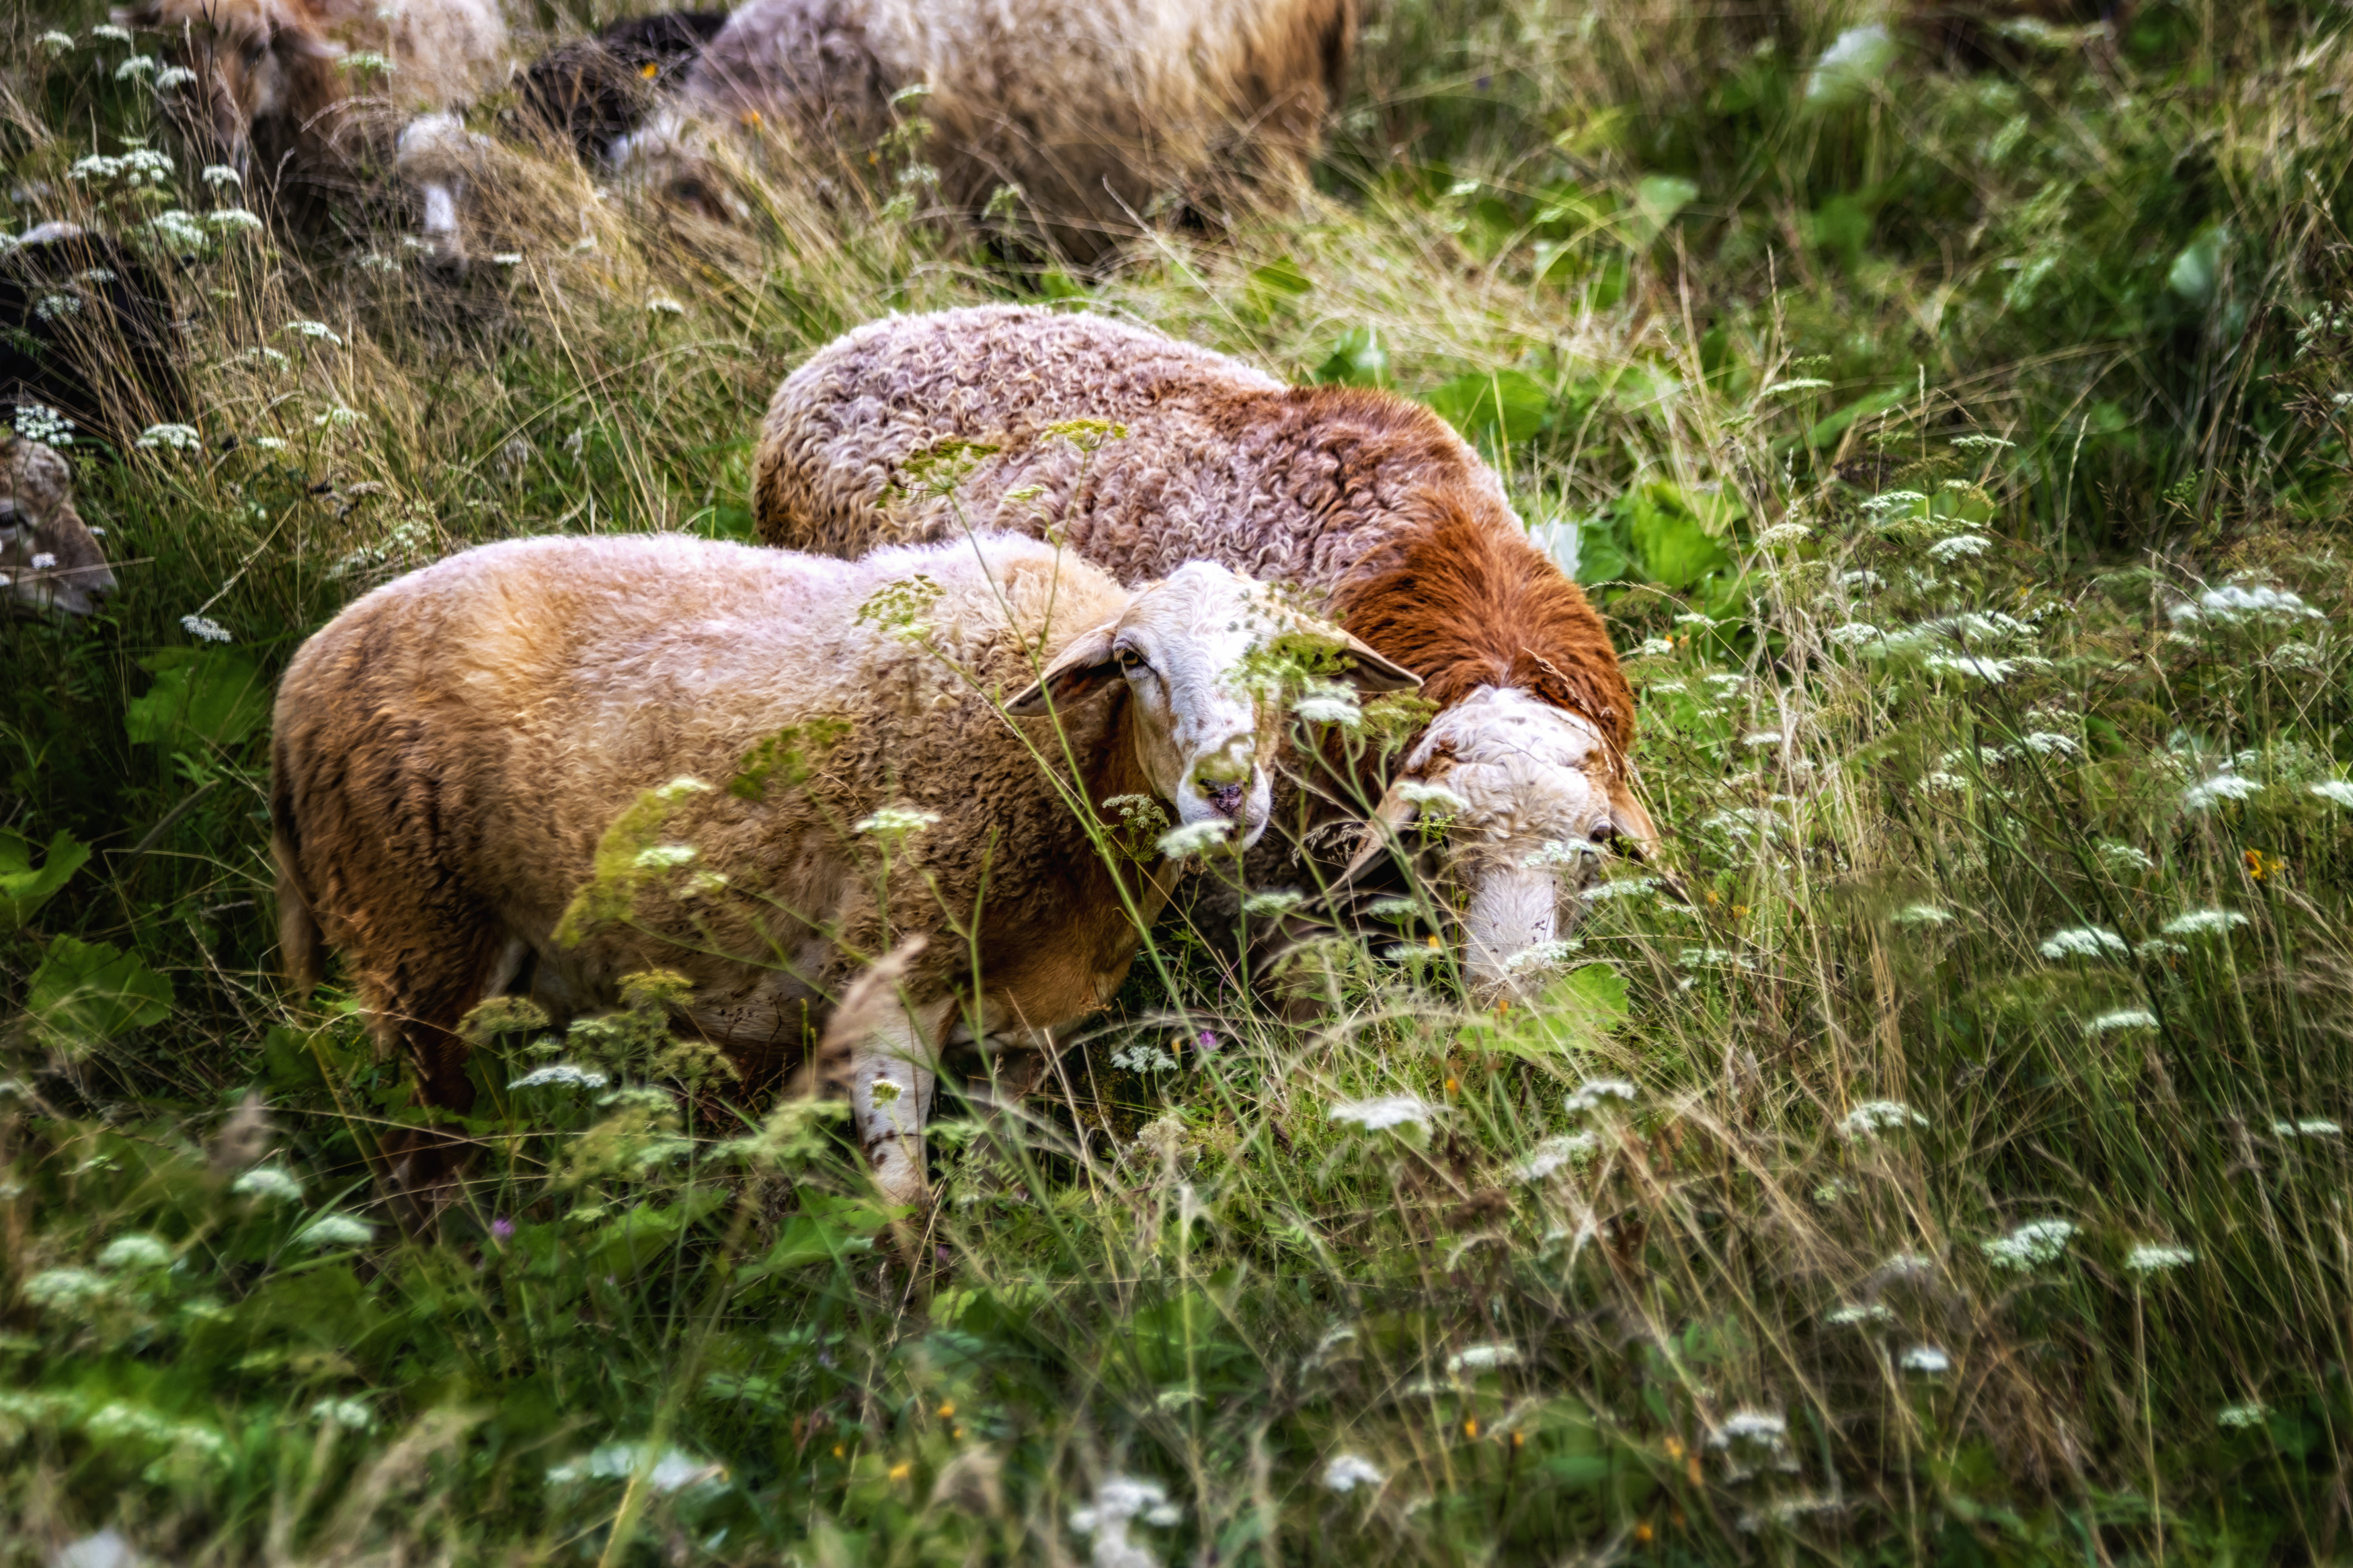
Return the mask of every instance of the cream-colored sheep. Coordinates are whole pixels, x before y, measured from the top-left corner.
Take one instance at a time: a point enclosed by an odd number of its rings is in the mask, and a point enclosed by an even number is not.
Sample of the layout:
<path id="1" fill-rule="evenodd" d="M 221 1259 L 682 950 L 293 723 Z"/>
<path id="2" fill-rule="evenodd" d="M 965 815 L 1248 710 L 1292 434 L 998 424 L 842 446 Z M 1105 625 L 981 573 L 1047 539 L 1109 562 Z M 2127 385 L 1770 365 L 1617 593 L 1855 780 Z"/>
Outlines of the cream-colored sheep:
<path id="1" fill-rule="evenodd" d="M 1408 751 L 1381 815 L 1400 825 L 1431 798 L 1452 811 L 1447 843 L 1468 889 L 1462 932 L 1465 963 L 1483 996 L 1513 983 L 1515 960 L 1557 936 L 1600 846 L 1649 843 L 1656 835 L 1632 785 L 1633 700 L 1605 628 L 1576 584 L 1530 542 L 1496 476 L 1433 412 L 1395 394 L 1346 387 L 1294 388 L 1210 351 L 1097 316 L 991 306 L 889 320 L 848 333 L 785 380 L 769 407 L 758 456 L 754 502 L 761 538 L 782 546 L 847 553 L 941 536 L 965 517 L 990 527 L 1055 532 L 1073 549 L 1126 581 L 1149 577 L 1185 559 L 1208 559 L 1322 595 L 1328 612 L 1370 646 L 1419 674 L 1439 714 Z M 910 460 L 954 440 L 996 447 L 950 497 L 906 480 Z M 1089 453 L 1055 433 L 1058 424 L 1085 417 L 1122 422 L 1128 435 Z M 1253 877 L 1280 875 L 1271 839 Z"/>
<path id="2" fill-rule="evenodd" d="M 923 1192 L 922 1131 L 936 1052 L 953 1029 L 1043 1045 L 1115 991 L 1176 870 L 1145 839 L 1134 861 L 1098 854 L 1089 823 L 1117 831 L 1143 796 L 1202 838 L 1246 844 L 1264 828 L 1277 693 L 1240 668 L 1278 632 L 1323 637 L 1376 689 L 1412 679 L 1215 564 L 1191 564 L 1134 594 L 1075 558 L 1028 539 L 985 537 L 839 561 L 670 536 L 516 541 L 468 552 L 367 595 L 303 646 L 277 699 L 272 809 L 287 967 L 306 983 L 320 976 L 322 941 L 344 950 L 381 1044 L 407 1052 L 431 1102 L 461 1110 L 471 1102 L 459 1020 L 533 964 L 534 991 L 569 1009 L 608 1005 L 623 974 L 659 965 L 693 983 L 683 1021 L 769 1082 L 807 1053 L 862 964 L 896 949 L 891 985 L 853 1012 L 859 1037 L 839 1041 L 860 1133 L 894 1201 Z"/>
<path id="3" fill-rule="evenodd" d="M 1062 252 L 1082 262 L 1099 257 L 1170 197 L 1198 198 L 1236 177 L 1263 184 L 1279 199 L 1295 193 L 1341 89 L 1356 26 L 1355 0 L 754 0 L 736 10 L 686 77 L 678 110 L 687 121 L 783 132 L 797 157 L 863 173 L 868 151 L 903 116 L 933 126 L 924 158 L 939 175 L 936 197 L 952 211 L 978 216 L 1003 187 L 1011 212 L 1033 219 Z M 675 122 L 628 143 L 624 155 L 645 156 L 681 140 Z"/>

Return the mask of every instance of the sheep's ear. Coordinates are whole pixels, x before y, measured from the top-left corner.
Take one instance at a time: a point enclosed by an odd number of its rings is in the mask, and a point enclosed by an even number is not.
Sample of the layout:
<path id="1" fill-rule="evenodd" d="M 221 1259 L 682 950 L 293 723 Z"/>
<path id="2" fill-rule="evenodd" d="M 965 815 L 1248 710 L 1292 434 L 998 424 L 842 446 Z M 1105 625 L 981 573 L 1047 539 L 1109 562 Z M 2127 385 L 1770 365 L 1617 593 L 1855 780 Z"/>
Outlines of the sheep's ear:
<path id="1" fill-rule="evenodd" d="M 1361 693 L 1377 693 L 1418 688 L 1422 682 L 1419 676 L 1382 656 L 1358 638 L 1344 632 L 1337 634 L 1345 646 L 1348 681 Z"/>
<path id="2" fill-rule="evenodd" d="M 1112 651 L 1117 624 L 1113 622 L 1080 636 L 1050 662 L 1038 681 L 1008 701 L 1006 711 L 1016 718 L 1042 717 L 1051 710 L 1068 709 L 1085 701 L 1121 675 Z"/>
<path id="3" fill-rule="evenodd" d="M 1658 833 L 1647 812 L 1634 794 L 1630 780 L 1621 776 L 1611 784 L 1609 790 L 1610 824 L 1618 837 L 1618 852 L 1636 860 L 1648 861 L 1655 858 L 1658 847 Z"/>

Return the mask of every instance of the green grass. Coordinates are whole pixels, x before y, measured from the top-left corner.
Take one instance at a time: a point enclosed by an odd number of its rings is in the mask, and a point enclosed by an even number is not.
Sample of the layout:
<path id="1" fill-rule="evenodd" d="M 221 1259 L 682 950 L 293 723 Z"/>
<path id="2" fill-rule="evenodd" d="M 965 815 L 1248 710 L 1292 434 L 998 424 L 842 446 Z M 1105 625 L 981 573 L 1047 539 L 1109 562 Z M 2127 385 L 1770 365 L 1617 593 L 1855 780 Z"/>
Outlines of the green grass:
<path id="1" fill-rule="evenodd" d="M 518 146 L 501 222 L 519 262 L 444 292 L 417 278 L 385 213 L 305 245 L 229 236 L 174 277 L 204 401 L 205 453 L 74 451 L 127 590 L 93 626 L 6 625 L 0 887 L 0 1563 L 111 1527 L 164 1562 L 863 1563 L 1124 1561 L 1073 1517 L 1124 1508 L 1116 1476 L 1163 1488 L 1174 1522 L 1125 1524 L 1158 1562 L 2330 1561 L 2349 1551 L 2346 1121 L 2353 1120 L 2353 677 L 2342 512 L 2353 356 L 2344 268 L 2346 36 L 2333 10 L 2143 3 L 2108 50 L 1981 22 L 1948 50 L 1903 26 L 1885 73 L 1806 100 L 1810 64 L 1859 15 L 1404 0 L 1378 11 L 1309 208 L 1142 242 L 1099 277 L 1004 261 L 910 213 L 744 172 L 754 218 L 726 233 L 649 209 Z M 1546 1005 L 1470 1016 L 1441 959 L 1338 953 L 1339 1005 L 1298 1028 L 1254 1007 L 1181 924 L 1020 1117 L 943 1122 L 915 1276 L 825 1107 L 730 1109 L 645 1004 L 554 1042 L 522 1019 L 486 1020 L 474 1184 L 432 1237 L 408 1240 L 375 1202 L 368 1159 L 413 1107 L 339 990 L 300 1004 L 274 975 L 263 800 L 268 689 L 300 640 L 366 585 L 469 543 L 522 533 L 666 528 L 744 537 L 751 438 L 768 391 L 811 348 L 884 310 L 1043 297 L 1124 313 L 1297 377 L 1377 382 L 1427 399 L 1494 454 L 1525 517 L 1570 540 L 1640 689 L 1643 779 L 1687 904 L 1614 872 Z M 10 224 L 75 211 L 121 227 L 208 197 L 101 44 L 47 57 L 47 16 L 1 24 L 0 159 L 61 193 Z M 69 168 L 130 132 L 181 158 L 171 194 L 88 189 Z M 1431 1110 L 1385 1131 L 1334 1118 L 1335 1105 L 1410 1093 Z M 2180 614 L 2222 587 L 2292 592 L 2307 610 Z M 616 1089 L 505 1087 L 552 1059 L 596 1066 Z M 2040 1262 L 2020 1226 L 2073 1226 Z M 1379 1479 L 1330 1489 L 1343 1454 Z M 2207 909 L 2244 922 L 2168 934 Z"/>

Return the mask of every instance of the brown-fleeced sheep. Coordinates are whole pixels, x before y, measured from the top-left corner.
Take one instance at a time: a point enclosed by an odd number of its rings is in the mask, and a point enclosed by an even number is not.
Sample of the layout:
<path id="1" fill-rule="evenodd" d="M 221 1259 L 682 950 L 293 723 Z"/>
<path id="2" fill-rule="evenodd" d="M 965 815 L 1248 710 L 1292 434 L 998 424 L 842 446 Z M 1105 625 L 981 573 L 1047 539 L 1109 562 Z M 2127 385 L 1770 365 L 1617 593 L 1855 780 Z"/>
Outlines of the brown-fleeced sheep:
<path id="1" fill-rule="evenodd" d="M 683 84 L 679 109 L 683 121 L 784 130 L 802 157 L 863 169 L 866 152 L 894 126 L 903 93 L 927 89 L 903 111 L 934 128 L 924 156 L 938 174 L 941 205 L 969 216 L 983 214 L 1002 186 L 1066 257 L 1092 262 L 1149 218 L 1166 195 L 1201 196 L 1214 181 L 1240 176 L 1278 194 L 1295 189 L 1321 140 L 1324 117 L 1341 91 L 1357 24 L 1357 0 L 749 0 L 704 50 Z M 681 129 L 675 124 L 632 141 L 632 154 L 674 154 Z"/>
<path id="2" fill-rule="evenodd" d="M 348 192 L 365 155 L 390 151 L 400 127 L 417 115 L 463 106 L 504 72 L 509 34 L 497 0 L 139 0 L 112 13 L 117 24 L 164 33 L 167 50 L 194 75 L 172 100 L 180 117 L 245 178 L 258 174 L 276 186 L 281 203 L 311 202 Z"/>
<path id="3" fill-rule="evenodd" d="M 0 430 L 0 580 L 10 613 L 34 615 L 53 611 L 78 619 L 92 614 L 100 601 L 115 591 L 116 582 L 96 537 L 78 514 L 73 500 L 70 469 L 62 457 L 46 444 Z"/>
<path id="4" fill-rule="evenodd" d="M 923 1192 L 922 1131 L 935 1058 L 953 1028 L 1050 1047 L 1052 1030 L 1097 1008 L 1119 984 L 1176 868 L 1150 848 L 1133 863 L 1099 854 L 1090 828 L 1156 798 L 1192 837 L 1247 843 L 1263 829 L 1278 694 L 1236 669 L 1273 637 L 1317 639 L 1375 689 L 1412 679 L 1219 566 L 1199 563 L 1133 594 L 1071 555 L 1021 537 L 986 537 L 839 561 L 670 536 L 515 541 L 467 552 L 369 594 L 303 646 L 277 698 L 271 803 L 286 967 L 306 984 L 320 977 L 322 941 L 344 951 L 380 1043 L 408 1054 L 429 1101 L 462 1110 L 472 1100 L 459 1021 L 533 963 L 533 990 L 567 1010 L 608 1005 L 622 975 L 659 965 L 692 983 L 684 1021 L 765 1079 L 804 1053 L 862 963 L 891 952 L 888 986 L 865 986 L 855 1038 L 840 1041 L 859 1133 L 894 1202 Z"/>
<path id="5" fill-rule="evenodd" d="M 1529 542 L 1495 475 L 1436 414 L 1399 395 L 1348 387 L 1293 388 L 1213 352 L 1103 318 L 1018 307 L 987 307 L 893 319 L 852 331 L 791 374 L 776 394 L 762 430 L 754 500 L 760 537 L 773 544 L 844 553 L 940 537 L 970 518 L 982 527 L 1046 531 L 1124 580 L 1142 580 L 1194 558 L 1318 592 L 1328 613 L 1367 645 L 1419 674 L 1440 712 L 1403 755 L 1404 776 L 1383 802 L 1382 816 L 1400 826 L 1433 785 L 1455 816 L 1447 842 L 1468 889 L 1464 960 L 1478 992 L 1490 996 L 1509 984 L 1514 959 L 1552 941 L 1595 846 L 1655 839 L 1629 769 L 1635 706 L 1605 628 L 1576 584 Z M 905 479 L 910 460 L 954 440 L 995 446 L 950 496 Z M 1051 433 L 1056 423 L 1087 418 L 1121 422 L 1129 433 L 1089 454 Z"/>

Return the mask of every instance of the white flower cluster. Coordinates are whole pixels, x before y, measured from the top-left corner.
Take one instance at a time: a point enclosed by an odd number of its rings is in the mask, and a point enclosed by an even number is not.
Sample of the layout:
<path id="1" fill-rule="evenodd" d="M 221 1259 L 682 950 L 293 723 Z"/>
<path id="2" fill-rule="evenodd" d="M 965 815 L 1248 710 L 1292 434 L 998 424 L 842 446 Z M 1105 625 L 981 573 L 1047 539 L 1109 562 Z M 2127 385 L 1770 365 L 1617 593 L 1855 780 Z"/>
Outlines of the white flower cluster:
<path id="1" fill-rule="evenodd" d="M 2332 1138 L 2342 1136 L 2341 1125 L 2334 1121 L 2324 1119 L 2303 1119 L 2295 1121 L 2276 1120 L 2271 1124 L 2274 1136 L 2284 1137 Z"/>
<path id="2" fill-rule="evenodd" d="M 1961 558 L 1979 555 L 1991 546 L 1992 541 L 1984 535 L 1964 532 L 1951 535 L 1928 546 L 1926 553 L 1930 560 L 1942 563 L 1949 563 Z"/>
<path id="3" fill-rule="evenodd" d="M 700 854 L 695 847 L 686 844 L 663 844 L 646 847 L 634 857 L 633 864 L 637 868 L 655 871 L 676 868 L 692 863 Z"/>
<path id="4" fill-rule="evenodd" d="M 1905 1370 L 1929 1375 L 1940 1374 L 1950 1369 L 1950 1357 L 1940 1348 L 1929 1345 L 1918 1345 L 1907 1349 L 1899 1359 L 1898 1364 Z"/>
<path id="5" fill-rule="evenodd" d="M 1613 1101 L 1630 1107 L 1638 1099 L 1638 1089 L 1630 1080 L 1613 1078 L 1589 1078 L 1566 1098 L 1565 1106 L 1570 1115 L 1583 1115 Z"/>
<path id="6" fill-rule="evenodd" d="M 269 1165 L 257 1165 L 241 1173 L 232 1184 L 231 1191 L 237 1194 L 273 1202 L 300 1202 L 304 1190 L 300 1181 L 283 1169 Z"/>
<path id="7" fill-rule="evenodd" d="M 200 615 L 191 614 L 183 616 L 181 624 L 187 633 L 200 641 L 224 643 L 233 640 L 230 633 L 218 623 Z"/>
<path id="8" fill-rule="evenodd" d="M 1467 1371 L 1484 1371 L 1521 1364 L 1524 1358 L 1519 1349 L 1509 1343 L 1495 1342 L 1474 1345 L 1451 1355 L 1444 1365 L 1450 1376 Z"/>
<path id="9" fill-rule="evenodd" d="M 147 227 L 158 240 L 169 247 L 184 251 L 201 248 L 206 241 L 205 231 L 195 216 L 182 209 L 172 208 L 160 213 L 149 221 Z"/>
<path id="10" fill-rule="evenodd" d="M 2308 793 L 2343 807 L 2353 810 L 2353 782 L 2339 780 L 2327 780 L 2307 784 Z"/>
<path id="11" fill-rule="evenodd" d="M 1877 626 L 1862 622 L 1849 622 L 1828 629 L 1825 635 L 1831 643 L 1841 647 L 1852 647 L 1880 640 L 1883 635 Z"/>
<path id="12" fill-rule="evenodd" d="M 125 81 L 153 73 L 156 68 L 157 62 L 152 56 L 132 55 L 121 61 L 113 74 L 115 81 Z"/>
<path id="13" fill-rule="evenodd" d="M 2141 1243 L 2131 1248 L 2125 1260 L 2125 1267 L 2133 1273 L 2146 1275 L 2167 1271 L 2188 1265 L 2195 1260 L 2195 1254 L 2191 1249 L 2167 1244 Z"/>
<path id="14" fill-rule="evenodd" d="M 1212 819 L 1181 825 L 1160 836 L 1155 845 L 1162 855 L 1173 859 L 1181 859 L 1203 853 L 1225 843 L 1231 834 L 1233 824 L 1229 821 Z"/>
<path id="15" fill-rule="evenodd" d="M 2260 1426 L 2268 1415 L 2270 1406 L 2257 1399 L 2225 1407 L 2217 1413 L 2218 1425 L 2230 1429 L 2242 1429 Z"/>
<path id="16" fill-rule="evenodd" d="M 1841 1134 L 1851 1139 L 1876 1135 L 1888 1131 L 1931 1125 L 1929 1119 L 1905 1102 L 1892 1100 L 1873 1100 L 1858 1104 L 1840 1122 Z"/>
<path id="17" fill-rule="evenodd" d="M 299 319 L 287 323 L 283 330 L 293 332 L 302 337 L 323 342 L 332 345 L 341 346 L 343 340 L 324 322 L 304 319 Z"/>
<path id="18" fill-rule="evenodd" d="M 197 450 L 201 445 L 200 436 L 192 426 L 177 424 L 158 424 L 146 428 L 135 441 L 135 447 L 150 449 L 165 448 L 183 451 Z"/>
<path id="19" fill-rule="evenodd" d="M 2085 1023 L 2085 1033 L 2094 1036 L 2126 1030 L 2154 1029 L 2159 1023 L 2153 1014 L 2142 1009 L 2123 1009 L 2096 1016 Z"/>
<path id="20" fill-rule="evenodd" d="M 56 447 L 73 444 L 74 423 L 55 409 L 37 403 L 25 403 L 17 405 L 14 418 L 15 430 L 20 437 Z"/>
<path id="21" fill-rule="evenodd" d="M 2072 958 L 2098 958 L 2105 956 L 2126 956 L 2131 952 L 2128 944 L 2114 931 L 2099 927 L 2064 929 L 2054 933 L 2040 944 L 2038 951 L 2047 960 L 2057 961 Z"/>
<path id="22" fill-rule="evenodd" d="M 1957 654 L 1931 654 L 1924 662 L 1924 667 L 1935 672 L 1954 674 L 1992 684 L 2001 684 L 2018 667 L 2018 661 L 1976 655 Z"/>
<path id="23" fill-rule="evenodd" d="M 2325 619 L 2323 613 L 2292 592 L 2263 586 L 2250 588 L 2233 585 L 2207 590 L 2195 600 L 2171 605 L 2168 614 L 2177 624 L 2208 619 L 2232 624 L 2244 618 Z"/>
<path id="24" fill-rule="evenodd" d="M 1580 1164 L 1592 1158 L 1600 1149 L 1600 1139 L 1595 1132 L 1585 1131 L 1580 1133 L 1546 1138 L 1535 1145 L 1525 1159 L 1514 1167 L 1514 1173 L 1522 1181 L 1534 1183 L 1548 1179 L 1566 1165 Z"/>
<path id="25" fill-rule="evenodd" d="M 1368 1459 L 1354 1452 L 1345 1452 L 1335 1456 L 1327 1463 L 1322 1482 L 1327 1490 L 1344 1495 L 1362 1486 L 1378 1488 L 1386 1479 L 1383 1472 Z"/>
<path id="26" fill-rule="evenodd" d="M 1362 713 L 1354 693 L 1347 688 L 1335 684 L 1320 684 L 1310 689 L 1293 707 L 1296 717 L 1305 722 L 1335 725 L 1352 730 L 1362 723 Z"/>
<path id="27" fill-rule="evenodd" d="M 175 65 L 165 68 L 155 76 L 153 86 L 159 93 L 174 90 L 195 83 L 197 79 L 196 73 L 188 68 Z"/>
<path id="28" fill-rule="evenodd" d="M 1286 913 L 1305 902 L 1305 894 L 1291 889 L 1251 893 L 1242 903 L 1242 910 L 1246 915 L 1261 918 L 1276 917 Z"/>
<path id="29" fill-rule="evenodd" d="M 51 322 L 79 315 L 83 308 L 83 301 L 78 294 L 66 293 L 44 295 L 35 305 L 36 315 L 43 321 Z"/>
<path id="30" fill-rule="evenodd" d="M 311 1248 L 322 1250 L 340 1247 L 354 1247 L 365 1245 L 374 1237 L 374 1226 L 346 1215 L 331 1213 L 317 1217 L 299 1234 L 297 1239 Z"/>
<path id="31" fill-rule="evenodd" d="M 218 231 L 257 232 L 264 228 L 263 220 L 251 211 L 238 207 L 217 209 L 208 214 L 206 220 L 210 226 Z"/>
<path id="32" fill-rule="evenodd" d="M 1585 901 L 1593 902 L 1637 897 L 1652 892 L 1661 886 L 1659 879 L 1638 877 L 1599 883 L 1583 890 L 1579 897 Z"/>
<path id="33" fill-rule="evenodd" d="M 1163 1528 L 1176 1524 L 1183 1517 L 1181 1509 L 1169 1501 L 1165 1489 L 1156 1481 L 1113 1474 L 1099 1484 L 1092 1505 L 1071 1510 L 1069 1528 L 1075 1533 L 1094 1538 L 1092 1557 L 1098 1568 L 1151 1568 L 1156 1560 L 1140 1544 L 1127 1539 L 1131 1521 Z"/>
<path id="34" fill-rule="evenodd" d="M 170 1250 L 161 1240 L 150 1235 L 135 1234 L 116 1238 L 107 1245 L 96 1258 L 98 1268 L 112 1272 L 152 1270 L 168 1268 L 173 1261 Z"/>
<path id="35" fill-rule="evenodd" d="M 606 1087 L 610 1080 L 607 1075 L 602 1071 L 568 1063 L 552 1063 L 538 1068 L 511 1082 L 510 1090 L 544 1087 L 565 1087 L 594 1089 Z"/>
<path id="36" fill-rule="evenodd" d="M 1893 1323 L 1895 1315 L 1892 1310 L 1883 1304 L 1873 1302 L 1840 1307 L 1828 1314 L 1825 1321 L 1831 1326 L 1872 1327 Z"/>
<path id="37" fill-rule="evenodd" d="M 1571 938 L 1538 943 L 1512 955 L 1504 964 L 1505 972 L 1516 977 L 1526 977 L 1565 967 L 1585 945 L 1582 940 Z"/>
<path id="38" fill-rule="evenodd" d="M 1778 1415 L 1752 1410 L 1738 1410 L 1729 1416 L 1720 1425 L 1711 1429 L 1706 1439 L 1709 1446 L 1720 1449 L 1728 1449 L 1737 1443 L 1755 1443 L 1778 1449 L 1786 1440 L 1788 1430 L 1787 1419 Z"/>
<path id="39" fill-rule="evenodd" d="M 51 29 L 40 35 L 36 42 L 53 56 L 60 55 L 74 47 L 74 40 L 69 35 Z"/>
<path id="40" fill-rule="evenodd" d="M 2262 791 L 2263 786 L 2258 782 L 2233 772 L 2224 772 L 2184 790 L 2180 798 L 2186 810 L 2201 811 L 2211 808 L 2219 800 L 2243 800 Z"/>
<path id="41" fill-rule="evenodd" d="M 1176 1070 L 1179 1064 L 1175 1057 L 1156 1045 L 1140 1043 L 1113 1053 L 1109 1059 L 1113 1066 L 1141 1074 Z"/>
<path id="42" fill-rule="evenodd" d="M 79 182 L 108 182 L 120 180 L 135 188 L 142 186 L 159 187 L 167 182 L 174 171 L 173 162 L 165 153 L 140 147 L 117 157 L 93 153 L 79 160 L 69 169 L 69 177 Z M 146 61 L 147 68 L 152 68 L 153 61 Z"/>
<path id="43" fill-rule="evenodd" d="M 2007 1235 L 1980 1242 L 1980 1250 L 1996 1268 L 2022 1272 L 2059 1260 L 2079 1227 L 2063 1218 L 2027 1222 Z"/>
<path id="44" fill-rule="evenodd" d="M 2160 930 L 2166 935 L 2181 936 L 2222 934 L 2233 928 L 2249 924 L 2248 917 L 2236 911 L 2211 909 L 2186 912 L 2167 922 Z"/>
<path id="45" fill-rule="evenodd" d="M 1925 903 L 1914 903 L 1898 911 L 1892 917 L 1896 923 L 1909 927 L 1945 925 L 1954 918 L 1949 911 L 1940 907 Z"/>
<path id="46" fill-rule="evenodd" d="M 1383 1131 L 1401 1127 L 1411 1127 L 1426 1131 L 1438 1111 L 1417 1095 L 1404 1094 L 1355 1101 L 1335 1101 L 1328 1112 L 1331 1121 L 1358 1125 L 1368 1131 Z"/>

